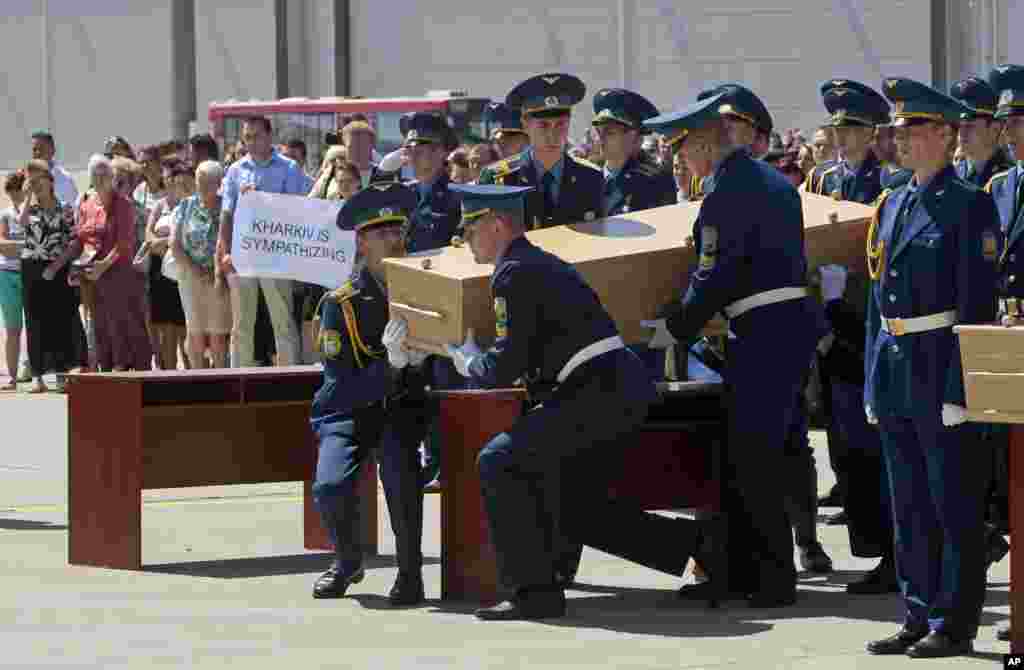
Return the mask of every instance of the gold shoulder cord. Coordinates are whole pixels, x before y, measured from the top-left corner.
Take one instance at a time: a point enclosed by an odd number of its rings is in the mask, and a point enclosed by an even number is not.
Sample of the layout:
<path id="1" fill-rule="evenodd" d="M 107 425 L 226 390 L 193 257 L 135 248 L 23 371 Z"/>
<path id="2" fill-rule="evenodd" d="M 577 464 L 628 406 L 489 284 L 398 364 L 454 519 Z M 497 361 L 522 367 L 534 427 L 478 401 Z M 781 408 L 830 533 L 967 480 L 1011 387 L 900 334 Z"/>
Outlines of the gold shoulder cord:
<path id="1" fill-rule="evenodd" d="M 891 191 L 885 190 L 879 197 L 876 210 L 872 218 L 867 234 L 866 251 L 869 276 L 872 281 L 878 281 L 884 272 L 885 260 L 885 240 L 877 240 L 880 224 L 880 214 L 885 201 Z"/>
<path id="2" fill-rule="evenodd" d="M 353 351 L 357 365 L 361 368 L 366 367 L 362 357 L 373 358 L 378 358 L 384 353 L 381 351 L 373 351 L 362 341 L 353 308 L 350 300 L 345 300 L 341 305 L 342 310 Z"/>

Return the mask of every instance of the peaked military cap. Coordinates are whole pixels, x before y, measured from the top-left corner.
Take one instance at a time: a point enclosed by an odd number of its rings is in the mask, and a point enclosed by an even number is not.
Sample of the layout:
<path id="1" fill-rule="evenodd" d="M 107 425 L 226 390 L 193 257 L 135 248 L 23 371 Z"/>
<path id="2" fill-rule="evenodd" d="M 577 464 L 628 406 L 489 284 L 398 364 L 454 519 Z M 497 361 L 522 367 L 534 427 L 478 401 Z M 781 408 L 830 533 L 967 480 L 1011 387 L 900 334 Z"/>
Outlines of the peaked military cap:
<path id="1" fill-rule="evenodd" d="M 597 92 L 593 98 L 594 118 L 591 124 L 595 126 L 603 125 L 609 122 L 616 122 L 645 133 L 651 132 L 643 127 L 643 121 L 658 116 L 659 111 L 651 102 L 641 95 L 624 89 L 614 88 L 606 88 Z"/>
<path id="2" fill-rule="evenodd" d="M 360 231 L 371 227 L 389 224 L 394 225 L 405 225 L 417 203 L 417 195 L 411 187 L 395 182 L 372 183 L 367 187 L 358 191 L 350 198 L 345 201 L 338 215 L 337 224 L 342 230 Z"/>
<path id="3" fill-rule="evenodd" d="M 430 112 L 414 112 L 409 118 L 407 125 L 408 128 L 403 146 L 432 143 L 447 144 L 451 132 L 446 120 L 438 114 Z"/>
<path id="4" fill-rule="evenodd" d="M 644 121 L 645 128 L 664 135 L 668 146 L 674 147 L 683 141 L 691 131 L 695 130 L 709 122 L 722 116 L 721 108 L 724 104 L 725 92 L 701 99 L 681 110 L 671 112 L 648 119 Z"/>
<path id="5" fill-rule="evenodd" d="M 972 76 L 954 83 L 950 90 L 950 95 L 959 100 L 970 109 L 962 114 L 962 119 L 987 118 L 994 117 L 998 101 L 998 93 L 988 82 L 976 76 Z"/>
<path id="6" fill-rule="evenodd" d="M 886 96 L 893 104 L 894 112 L 893 126 L 898 127 L 912 125 L 916 122 L 925 121 L 944 123 L 957 123 L 965 111 L 969 111 L 967 107 L 957 100 L 920 82 L 904 78 L 889 78 L 884 81 L 883 89 Z"/>
<path id="7" fill-rule="evenodd" d="M 520 83 L 507 95 L 505 101 L 508 106 L 517 109 L 521 109 L 524 114 L 536 116 L 555 116 L 564 114 L 570 111 L 572 107 L 584 98 L 586 91 L 584 83 L 578 78 L 570 74 L 551 73 L 535 76 Z"/>
<path id="8" fill-rule="evenodd" d="M 826 125 L 833 127 L 856 126 L 872 127 L 888 123 L 890 106 L 884 97 L 873 89 L 857 81 L 841 79 L 835 79 L 823 83 L 820 90 L 824 105 L 830 114 L 830 118 Z"/>
<path id="9" fill-rule="evenodd" d="M 491 127 L 491 133 L 492 137 L 500 137 L 501 134 L 525 133 L 522 124 L 521 114 L 518 110 L 513 108 L 502 102 L 492 102 L 487 105 L 484 112 L 485 120 Z"/>
<path id="10" fill-rule="evenodd" d="M 1011 116 L 1024 115 L 1024 66 L 1008 64 L 1004 64 L 995 68 L 989 75 L 989 83 L 998 95 L 998 103 L 995 115 L 995 119 L 1004 119 Z"/>
<path id="11" fill-rule="evenodd" d="M 509 186 L 490 184 L 452 184 L 448 187 L 450 191 L 461 194 L 462 219 L 459 225 L 459 230 L 463 229 L 465 225 L 474 223 L 479 218 L 495 211 L 506 211 L 512 209 L 523 210 L 525 195 L 535 188 L 531 186 Z"/>
<path id="12" fill-rule="evenodd" d="M 749 89 L 739 84 L 732 83 L 723 85 L 701 92 L 698 96 L 698 100 L 703 100 L 718 94 L 725 94 L 718 111 L 724 116 L 730 116 L 744 120 L 766 133 L 770 133 L 773 128 L 772 118 L 767 108 L 761 99 Z"/>

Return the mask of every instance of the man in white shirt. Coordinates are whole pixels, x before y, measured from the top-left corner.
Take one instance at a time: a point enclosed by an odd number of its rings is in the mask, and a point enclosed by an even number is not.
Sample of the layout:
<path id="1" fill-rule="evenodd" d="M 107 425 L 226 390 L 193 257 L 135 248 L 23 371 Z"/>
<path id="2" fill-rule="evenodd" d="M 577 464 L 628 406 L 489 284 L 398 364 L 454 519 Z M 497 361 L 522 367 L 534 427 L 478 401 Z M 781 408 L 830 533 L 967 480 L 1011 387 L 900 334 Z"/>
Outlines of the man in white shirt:
<path id="1" fill-rule="evenodd" d="M 32 159 L 44 160 L 48 162 L 54 181 L 54 188 L 57 199 L 64 205 L 72 206 L 76 203 L 78 196 L 78 191 L 73 179 L 66 169 L 54 160 L 55 150 L 53 135 L 46 131 L 35 131 L 31 137 Z"/>

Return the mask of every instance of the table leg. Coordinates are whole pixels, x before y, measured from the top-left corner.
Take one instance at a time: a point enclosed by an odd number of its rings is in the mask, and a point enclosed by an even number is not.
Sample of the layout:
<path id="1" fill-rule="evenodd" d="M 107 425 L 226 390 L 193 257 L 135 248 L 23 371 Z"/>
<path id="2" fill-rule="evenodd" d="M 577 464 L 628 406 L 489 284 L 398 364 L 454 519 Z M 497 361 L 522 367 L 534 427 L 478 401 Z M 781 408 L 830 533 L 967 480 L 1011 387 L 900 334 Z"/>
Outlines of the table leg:
<path id="1" fill-rule="evenodd" d="M 442 600 L 473 600 L 486 606 L 497 603 L 500 589 L 493 546 L 490 541 L 476 461 L 480 449 L 495 435 L 508 429 L 521 414 L 525 393 L 517 388 L 491 391 L 444 391 L 436 393 L 440 398 L 440 418 L 442 434 L 442 463 L 444 487 L 441 503 L 442 563 Z"/>
<path id="2" fill-rule="evenodd" d="M 1009 497 L 1011 545 L 1015 550 L 1011 549 L 1010 582 L 1010 618 L 1012 631 L 1011 642 L 1011 652 L 1017 654 L 1024 653 L 1024 621 L 1020 624 L 1015 623 L 1015 618 L 1018 613 L 1024 613 L 1024 583 L 1015 580 L 1016 575 L 1024 575 L 1024 523 L 1024 495 L 1016 494 L 1015 488 L 1024 482 L 1024 425 L 1010 425 L 1009 451 L 1010 471 Z"/>
<path id="3" fill-rule="evenodd" d="M 68 524 L 68 564 L 135 570 L 141 569 L 141 507 L 142 475 L 141 384 L 127 381 L 102 385 L 83 385 L 72 379 L 68 385 Z M 115 407 L 117 415 L 116 420 L 110 418 Z"/>

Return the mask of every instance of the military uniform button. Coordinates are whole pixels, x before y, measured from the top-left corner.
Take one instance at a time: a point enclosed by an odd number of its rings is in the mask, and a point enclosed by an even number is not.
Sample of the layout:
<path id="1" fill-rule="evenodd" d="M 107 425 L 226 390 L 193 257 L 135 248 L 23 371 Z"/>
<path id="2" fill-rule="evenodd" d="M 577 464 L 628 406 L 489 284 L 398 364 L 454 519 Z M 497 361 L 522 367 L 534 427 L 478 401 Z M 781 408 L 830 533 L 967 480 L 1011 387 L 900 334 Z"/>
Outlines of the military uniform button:
<path id="1" fill-rule="evenodd" d="M 889 296 L 889 300 L 891 303 L 895 303 L 896 301 L 896 295 L 894 294 L 890 294 Z"/>
<path id="2" fill-rule="evenodd" d="M 1008 279 L 1009 284 L 1010 283 L 1014 283 L 1016 278 L 1015 275 L 1010 275 Z"/>
<path id="3" fill-rule="evenodd" d="M 1009 261 L 1011 262 L 1015 262 L 1016 256 L 1015 254 L 1011 254 L 1009 257 Z"/>
<path id="4" fill-rule="evenodd" d="M 895 278 L 899 276 L 899 272 L 896 270 L 891 270 L 890 272 L 890 276 Z"/>
<path id="5" fill-rule="evenodd" d="M 895 344 L 894 343 L 891 347 L 891 351 L 894 353 L 898 353 L 899 351 L 899 345 Z"/>

